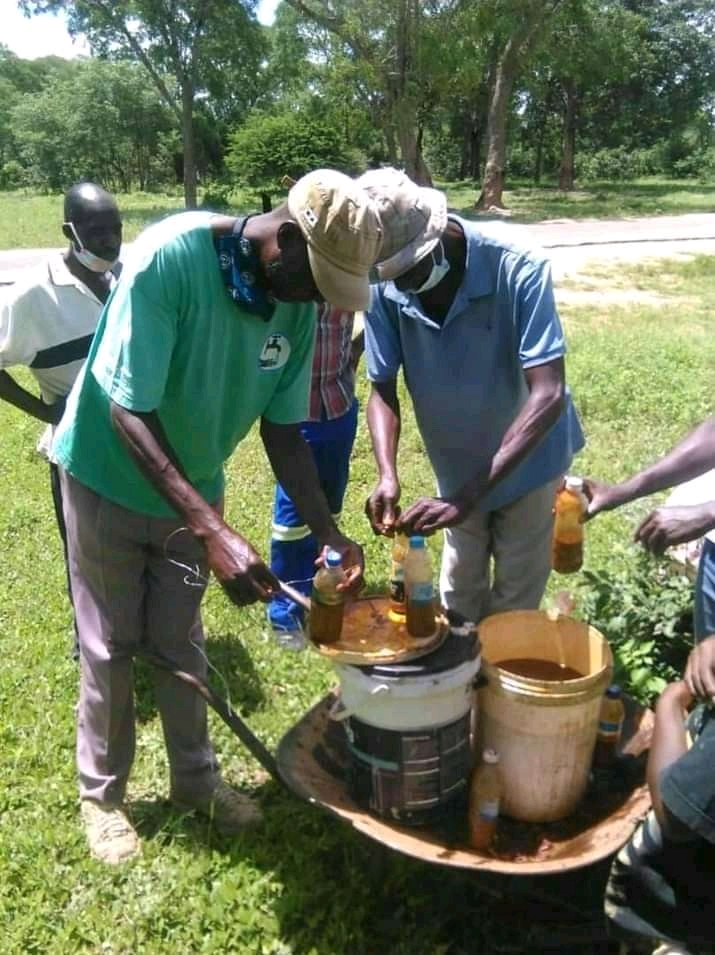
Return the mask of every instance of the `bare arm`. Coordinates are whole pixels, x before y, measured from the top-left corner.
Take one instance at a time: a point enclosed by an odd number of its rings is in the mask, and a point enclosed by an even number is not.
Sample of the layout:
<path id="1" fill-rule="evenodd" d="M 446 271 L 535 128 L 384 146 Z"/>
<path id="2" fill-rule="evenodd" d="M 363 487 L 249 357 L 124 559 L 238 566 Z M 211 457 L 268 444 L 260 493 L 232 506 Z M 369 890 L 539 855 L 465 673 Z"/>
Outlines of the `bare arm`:
<path id="1" fill-rule="evenodd" d="M 560 417 L 564 407 L 565 372 L 563 358 L 529 368 L 524 372 L 529 390 L 528 399 L 510 427 L 504 435 L 502 441 L 493 458 L 486 482 L 481 482 L 478 478 L 466 485 L 458 495 L 478 499 L 487 493 L 510 473 L 534 449 Z"/>
<path id="2" fill-rule="evenodd" d="M 691 705 L 693 698 L 685 682 L 679 681 L 668 686 L 661 695 L 656 706 L 655 726 L 647 766 L 647 781 L 655 814 L 664 831 L 673 838 L 682 838 L 690 832 L 668 810 L 661 798 L 661 779 L 664 772 L 676 761 L 687 752 L 688 746 L 685 725 L 686 709 Z"/>
<path id="3" fill-rule="evenodd" d="M 662 458 L 631 477 L 615 485 L 607 485 L 594 481 L 588 481 L 586 489 L 590 499 L 589 516 L 594 516 L 601 511 L 613 509 L 629 502 L 695 478 L 715 466 L 715 414 L 687 435 L 684 439 Z"/>
<path id="4" fill-rule="evenodd" d="M 0 370 L 0 399 L 4 400 L 20 410 L 43 422 L 54 424 L 58 421 L 64 409 L 64 401 L 49 405 L 18 384 L 6 370 Z"/>
<path id="5" fill-rule="evenodd" d="M 309 447 L 300 433 L 298 425 L 278 425 L 262 417 L 260 429 L 262 440 L 276 478 L 295 504 L 303 519 L 317 539 L 321 548 L 330 547 L 342 552 L 346 574 L 345 588 L 357 587 L 362 581 L 364 559 L 360 547 L 340 533 L 331 515 L 329 505 L 321 486 L 314 459 Z"/>
<path id="6" fill-rule="evenodd" d="M 229 527 L 188 481 L 182 467 L 165 434 L 159 418 L 155 412 L 141 413 L 131 411 L 111 402 L 111 417 L 113 425 L 143 474 L 184 520 L 188 529 L 205 545 L 209 565 L 230 599 L 239 606 L 261 599 L 267 601 L 278 588 L 278 582 L 267 566 L 249 543 Z"/>
<path id="7" fill-rule="evenodd" d="M 366 410 L 366 415 L 374 454 L 379 474 L 378 483 L 366 503 L 365 511 L 375 533 L 391 532 L 399 512 L 397 507 L 401 492 L 397 471 L 397 454 L 401 429 L 400 405 L 397 390 L 397 379 L 393 379 L 383 382 L 373 382 Z"/>
<path id="8" fill-rule="evenodd" d="M 351 362 L 354 369 L 357 369 L 361 357 L 364 351 L 364 344 L 365 336 L 364 329 L 362 329 L 352 338 L 351 347 Z"/>
<path id="9" fill-rule="evenodd" d="M 487 493 L 510 473 L 544 437 L 561 415 L 564 404 L 564 363 L 562 358 L 524 370 L 529 390 L 529 397 L 505 434 L 487 470 L 470 476 L 469 480 L 450 498 L 421 498 L 406 510 L 400 519 L 399 526 L 409 532 L 429 534 L 443 528 L 459 524 Z"/>

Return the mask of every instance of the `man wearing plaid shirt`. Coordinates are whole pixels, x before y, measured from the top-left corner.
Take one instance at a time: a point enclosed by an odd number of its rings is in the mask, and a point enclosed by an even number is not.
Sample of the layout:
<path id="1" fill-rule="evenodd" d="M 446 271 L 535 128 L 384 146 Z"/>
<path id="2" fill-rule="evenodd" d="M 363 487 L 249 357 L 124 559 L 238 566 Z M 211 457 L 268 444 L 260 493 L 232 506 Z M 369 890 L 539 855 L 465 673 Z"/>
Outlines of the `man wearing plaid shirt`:
<path id="1" fill-rule="evenodd" d="M 358 404 L 355 394 L 355 370 L 363 349 L 363 331 L 353 339 L 354 314 L 325 304 L 319 307 L 311 384 L 309 419 L 301 425 L 301 431 L 314 456 L 321 484 L 335 519 L 339 519 L 349 474 L 349 462 L 357 426 Z M 278 483 L 275 493 L 271 545 L 271 570 L 279 579 L 290 583 L 302 593 L 309 595 L 319 549 L 317 542 L 282 486 Z M 303 609 L 284 594 L 270 601 L 268 613 L 273 630 L 281 646 L 298 650 L 306 646 L 303 631 Z"/>

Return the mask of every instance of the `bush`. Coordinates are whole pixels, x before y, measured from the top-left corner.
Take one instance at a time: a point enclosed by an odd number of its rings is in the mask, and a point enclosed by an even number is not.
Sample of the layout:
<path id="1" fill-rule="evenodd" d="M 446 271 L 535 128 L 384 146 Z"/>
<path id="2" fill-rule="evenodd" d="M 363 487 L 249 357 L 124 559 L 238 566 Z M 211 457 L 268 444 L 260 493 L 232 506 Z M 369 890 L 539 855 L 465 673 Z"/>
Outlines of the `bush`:
<path id="1" fill-rule="evenodd" d="M 580 602 L 579 615 L 596 627 L 609 641 L 615 657 L 615 681 L 620 683 L 629 694 L 643 704 L 651 704 L 666 684 L 681 678 L 693 641 L 692 607 L 693 601 L 693 585 L 685 575 L 674 570 L 670 561 L 656 561 L 644 552 L 639 554 L 634 565 L 615 571 L 583 572 L 584 585 L 579 594 Z"/>
<path id="2" fill-rule="evenodd" d="M 225 161 L 227 169 L 241 184 L 269 194 L 283 190 L 282 180 L 286 176 L 296 180 L 312 169 L 328 167 L 342 170 L 349 174 L 360 172 L 365 166 L 365 157 L 346 146 L 342 135 L 335 123 L 306 115 L 301 112 L 285 112 L 277 115 L 256 114 L 231 135 Z"/>
<path id="3" fill-rule="evenodd" d="M 216 212 L 222 212 L 227 213 L 232 209 L 231 190 L 220 186 L 214 185 L 206 188 L 203 195 L 203 198 L 200 204 L 200 208 Z"/>
<path id="4" fill-rule="evenodd" d="M 0 169 L 0 189 L 7 190 L 14 189 L 24 184 L 25 171 L 20 163 L 15 160 L 8 160 Z"/>
<path id="5" fill-rule="evenodd" d="M 646 176 L 664 174 L 667 167 L 666 144 L 657 144 L 651 147 L 638 149 L 629 149 L 622 147 L 611 149 L 604 149 L 577 155 L 577 175 L 580 181 L 597 181 L 607 179 L 617 181 L 629 180 Z"/>

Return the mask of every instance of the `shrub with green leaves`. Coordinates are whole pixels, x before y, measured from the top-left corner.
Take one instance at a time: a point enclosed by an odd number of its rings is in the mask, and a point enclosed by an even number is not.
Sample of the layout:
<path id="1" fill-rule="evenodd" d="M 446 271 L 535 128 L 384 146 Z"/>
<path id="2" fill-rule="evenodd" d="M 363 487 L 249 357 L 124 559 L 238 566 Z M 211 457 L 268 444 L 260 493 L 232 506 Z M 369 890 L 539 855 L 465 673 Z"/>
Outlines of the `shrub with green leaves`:
<path id="1" fill-rule="evenodd" d="M 291 112 L 274 115 L 256 114 L 232 134 L 226 156 L 226 167 L 238 183 L 270 194 L 282 189 L 281 180 L 286 176 L 296 180 L 312 169 L 329 167 L 352 173 L 360 171 L 364 164 L 361 156 L 354 154 L 345 144 L 344 136 L 334 122 L 308 115 L 302 111 Z"/>
<path id="2" fill-rule="evenodd" d="M 580 595 L 580 615 L 598 629 L 608 640 L 614 653 L 615 663 L 614 680 L 636 699 L 645 704 L 651 704 L 667 683 L 680 678 L 693 643 L 693 624 L 692 620 L 693 586 L 688 577 L 674 568 L 668 560 L 657 561 L 644 552 L 639 552 L 635 560 L 612 570 L 583 571 L 583 586 Z"/>

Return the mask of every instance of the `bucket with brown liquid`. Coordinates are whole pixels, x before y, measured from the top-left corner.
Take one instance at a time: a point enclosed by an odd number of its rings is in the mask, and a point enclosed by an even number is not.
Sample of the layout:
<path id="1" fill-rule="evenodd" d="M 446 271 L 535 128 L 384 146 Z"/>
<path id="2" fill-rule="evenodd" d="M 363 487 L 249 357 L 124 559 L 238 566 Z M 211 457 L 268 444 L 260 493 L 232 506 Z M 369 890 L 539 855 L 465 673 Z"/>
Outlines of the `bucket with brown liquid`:
<path id="1" fill-rule="evenodd" d="M 502 811 L 514 819 L 530 822 L 547 822 L 567 817 L 575 808 L 587 788 L 602 696 L 611 680 L 613 661 L 608 641 L 592 626 L 564 615 L 535 611 L 511 611 L 487 617 L 478 624 L 482 651 L 482 672 L 487 682 L 478 692 L 479 733 L 480 746 L 492 748 L 499 753 L 503 784 Z"/>

